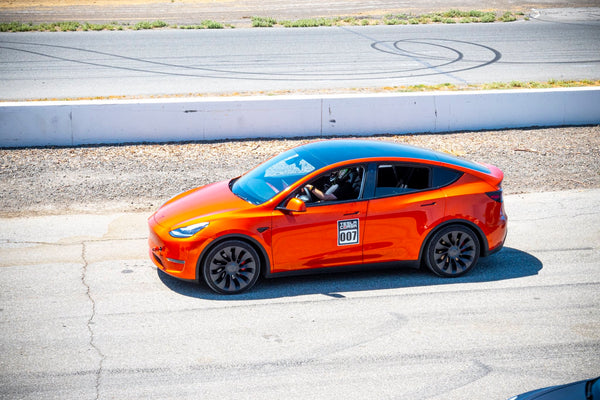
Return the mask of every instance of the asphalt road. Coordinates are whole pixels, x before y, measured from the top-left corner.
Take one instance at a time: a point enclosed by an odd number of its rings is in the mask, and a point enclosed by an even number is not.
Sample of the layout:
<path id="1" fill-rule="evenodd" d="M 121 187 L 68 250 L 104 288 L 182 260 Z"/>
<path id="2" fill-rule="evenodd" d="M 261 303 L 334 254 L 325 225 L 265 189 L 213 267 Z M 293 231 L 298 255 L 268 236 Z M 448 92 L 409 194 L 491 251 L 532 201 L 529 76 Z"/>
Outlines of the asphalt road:
<path id="1" fill-rule="evenodd" d="M 315 28 L 311 29 L 237 29 L 217 31 L 160 30 L 156 31 L 93 32 L 0 34 L 0 100 L 85 98 L 92 97 L 208 94 L 309 89 L 313 90 L 445 83 L 468 84 L 502 81 L 546 81 L 552 79 L 600 79 L 600 19 L 591 10 L 544 10 L 532 20 L 513 23 Z"/>
<path id="2" fill-rule="evenodd" d="M 147 258 L 145 214 L 43 216 L 0 220 L 0 399 L 148 399 L 192 399 L 203 398 L 236 399 L 332 399 L 503 399 L 532 389 L 600 375 L 600 189 L 591 190 L 506 196 L 506 207 L 509 218 L 509 236 L 504 250 L 484 260 L 466 277 L 448 280 L 423 272 L 402 270 L 278 279 L 260 282 L 251 292 L 235 297 L 217 296 L 203 286 L 179 282 L 158 272 Z"/>

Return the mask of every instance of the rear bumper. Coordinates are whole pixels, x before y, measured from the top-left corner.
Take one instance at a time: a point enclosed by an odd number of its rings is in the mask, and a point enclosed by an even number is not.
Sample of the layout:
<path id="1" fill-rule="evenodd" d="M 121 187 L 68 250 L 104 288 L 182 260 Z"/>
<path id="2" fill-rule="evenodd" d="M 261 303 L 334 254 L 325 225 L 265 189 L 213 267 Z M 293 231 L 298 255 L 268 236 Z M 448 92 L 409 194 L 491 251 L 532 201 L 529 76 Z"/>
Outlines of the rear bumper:
<path id="1" fill-rule="evenodd" d="M 494 247 L 489 249 L 488 250 L 487 254 L 484 256 L 489 256 L 498 252 L 504 247 L 504 245 L 507 235 L 508 232 L 505 223 L 503 230 L 504 232 L 502 240 Z"/>
<path id="2" fill-rule="evenodd" d="M 504 247 L 504 243 L 501 243 L 501 244 L 494 248 L 495 249 L 490 249 L 487 254 L 487 256 L 493 255 L 494 254 L 498 252 Z"/>

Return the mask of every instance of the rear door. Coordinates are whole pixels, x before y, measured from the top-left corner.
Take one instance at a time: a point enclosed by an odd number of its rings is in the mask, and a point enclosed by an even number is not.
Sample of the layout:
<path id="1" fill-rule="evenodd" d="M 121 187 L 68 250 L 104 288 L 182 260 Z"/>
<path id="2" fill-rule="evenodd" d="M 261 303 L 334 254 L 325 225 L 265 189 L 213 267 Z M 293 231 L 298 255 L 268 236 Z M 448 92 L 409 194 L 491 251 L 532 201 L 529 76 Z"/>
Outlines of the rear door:
<path id="1" fill-rule="evenodd" d="M 403 260 L 418 260 L 421 245 L 426 236 L 435 225 L 441 221 L 444 215 L 445 195 L 441 189 L 433 187 L 433 168 L 426 165 L 394 163 L 381 163 L 371 165 L 371 174 L 376 180 L 371 199 L 369 200 L 364 235 L 363 258 L 365 263 L 373 263 Z"/>

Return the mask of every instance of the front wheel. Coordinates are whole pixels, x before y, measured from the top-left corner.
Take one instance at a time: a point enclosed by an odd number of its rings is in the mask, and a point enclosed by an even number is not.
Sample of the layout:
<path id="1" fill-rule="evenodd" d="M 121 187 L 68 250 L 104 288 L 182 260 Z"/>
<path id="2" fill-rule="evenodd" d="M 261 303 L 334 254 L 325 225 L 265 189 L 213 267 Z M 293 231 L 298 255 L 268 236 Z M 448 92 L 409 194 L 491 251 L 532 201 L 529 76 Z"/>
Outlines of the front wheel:
<path id="1" fill-rule="evenodd" d="M 480 252 L 480 243 L 478 237 L 470 228 L 460 225 L 451 225 L 436 233 L 429 242 L 426 251 L 426 257 L 425 262 L 428 268 L 437 275 L 447 277 L 456 277 L 465 274 L 475 266 L 478 260 Z"/>
<path id="2" fill-rule="evenodd" d="M 235 240 L 229 240 L 219 244 L 209 252 L 203 263 L 203 277 L 208 286 L 217 293 L 226 294 L 237 294 L 249 289 L 255 284 L 259 277 L 261 265 L 259 256 L 252 246 L 243 241 Z"/>

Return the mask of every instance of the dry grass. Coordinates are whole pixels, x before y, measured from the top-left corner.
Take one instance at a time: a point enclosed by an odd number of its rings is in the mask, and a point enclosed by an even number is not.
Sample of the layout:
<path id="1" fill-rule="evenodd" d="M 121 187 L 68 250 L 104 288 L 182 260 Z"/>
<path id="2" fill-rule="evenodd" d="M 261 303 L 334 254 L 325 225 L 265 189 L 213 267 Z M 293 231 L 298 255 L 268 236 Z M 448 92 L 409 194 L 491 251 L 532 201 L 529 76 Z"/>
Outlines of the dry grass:
<path id="1" fill-rule="evenodd" d="M 600 79 L 595 80 L 552 80 L 545 82 L 521 82 L 517 81 L 507 82 L 496 82 L 483 84 L 459 85 L 452 84 L 395 86 L 375 87 L 322 89 L 254 91 L 240 92 L 206 93 L 191 93 L 145 96 L 104 96 L 69 98 L 41 98 L 28 101 L 68 101 L 91 100 L 121 100 L 144 99 L 179 98 L 220 97 L 278 96 L 301 95 L 328 95 L 351 94 L 405 93 L 416 92 L 493 90 L 520 89 L 524 90 L 533 89 L 570 88 L 577 87 L 600 87 Z"/>

